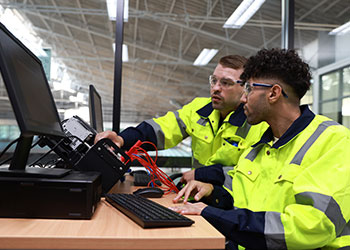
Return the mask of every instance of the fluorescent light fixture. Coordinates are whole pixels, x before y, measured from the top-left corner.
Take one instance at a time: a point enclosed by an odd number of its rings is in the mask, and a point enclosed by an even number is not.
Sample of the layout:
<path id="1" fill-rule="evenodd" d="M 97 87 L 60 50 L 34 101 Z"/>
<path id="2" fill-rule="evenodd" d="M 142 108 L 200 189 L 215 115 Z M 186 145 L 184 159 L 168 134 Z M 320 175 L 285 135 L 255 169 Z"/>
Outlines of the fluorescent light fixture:
<path id="1" fill-rule="evenodd" d="M 128 52 L 128 46 L 125 44 L 123 44 L 122 47 L 122 60 L 123 62 L 127 62 L 129 61 Z"/>
<path id="2" fill-rule="evenodd" d="M 204 48 L 194 62 L 193 65 L 198 66 L 200 66 L 207 65 L 213 57 L 217 54 L 218 50 L 216 49 L 210 49 Z"/>
<path id="3" fill-rule="evenodd" d="M 348 21 L 348 22 L 334 29 L 330 32 L 329 31 L 329 35 L 344 35 L 346 33 L 350 32 L 350 21 Z"/>
<path id="4" fill-rule="evenodd" d="M 128 52 L 128 46 L 125 44 L 123 44 L 122 47 L 122 60 L 123 62 L 127 62 L 129 61 Z M 115 43 L 113 43 L 113 50 L 115 53 Z"/>
<path id="5" fill-rule="evenodd" d="M 223 28 L 231 28 L 238 29 L 242 27 L 256 12 L 265 1 L 266 0 L 243 0 L 239 6 L 238 7 L 227 20 L 223 26 Z"/>
<path id="6" fill-rule="evenodd" d="M 117 0 L 106 0 L 107 5 L 107 9 L 109 18 L 109 20 L 114 21 L 116 20 L 117 4 Z M 124 22 L 128 22 L 128 14 L 129 10 L 128 8 L 129 4 L 129 0 L 124 0 L 124 14 L 123 16 Z"/>

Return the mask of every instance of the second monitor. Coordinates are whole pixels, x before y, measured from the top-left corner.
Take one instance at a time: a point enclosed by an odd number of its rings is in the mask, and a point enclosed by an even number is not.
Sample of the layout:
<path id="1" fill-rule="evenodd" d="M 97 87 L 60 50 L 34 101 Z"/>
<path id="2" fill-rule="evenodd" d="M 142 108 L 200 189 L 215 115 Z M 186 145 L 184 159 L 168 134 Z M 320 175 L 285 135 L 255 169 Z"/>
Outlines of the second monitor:
<path id="1" fill-rule="evenodd" d="M 89 101 L 90 119 L 90 123 L 93 128 L 98 132 L 103 132 L 104 128 L 103 127 L 103 117 L 102 104 L 101 97 L 94 86 L 90 84 L 89 89 Z"/>

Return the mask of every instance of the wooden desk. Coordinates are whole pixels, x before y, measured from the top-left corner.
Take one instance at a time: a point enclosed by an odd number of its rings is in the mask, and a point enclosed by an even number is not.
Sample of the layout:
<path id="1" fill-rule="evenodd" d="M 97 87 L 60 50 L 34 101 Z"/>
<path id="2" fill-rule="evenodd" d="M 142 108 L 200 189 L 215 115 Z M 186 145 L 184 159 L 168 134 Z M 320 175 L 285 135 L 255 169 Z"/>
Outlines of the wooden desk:
<path id="1" fill-rule="evenodd" d="M 224 249 L 225 241 L 224 237 L 204 219 L 200 216 L 187 216 L 196 222 L 190 227 L 169 228 L 155 229 L 144 229 L 102 199 L 98 207 L 91 220 L 64 220 L 42 219 L 14 219 L 0 218 L 0 248 L 3 249 Z M 123 184 L 119 183 L 111 190 L 114 192 L 128 192 L 132 191 L 131 180 L 127 179 Z M 163 198 L 154 200 L 164 205 L 169 206 L 174 195 L 170 194 Z"/>

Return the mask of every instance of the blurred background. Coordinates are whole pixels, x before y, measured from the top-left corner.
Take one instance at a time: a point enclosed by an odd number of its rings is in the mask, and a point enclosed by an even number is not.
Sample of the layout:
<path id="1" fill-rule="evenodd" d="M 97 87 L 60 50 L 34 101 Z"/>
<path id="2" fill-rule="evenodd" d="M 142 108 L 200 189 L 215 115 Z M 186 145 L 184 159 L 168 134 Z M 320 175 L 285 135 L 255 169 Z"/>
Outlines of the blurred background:
<path id="1" fill-rule="evenodd" d="M 246 22 L 240 24 L 227 22 L 240 5 L 242 0 L 124 0 L 124 23 L 121 106 L 121 129 L 131 125 L 135 125 L 144 120 L 163 115 L 170 110 L 175 110 L 199 96 L 209 96 L 208 76 L 212 73 L 220 57 L 230 54 L 238 54 L 248 57 L 254 55 L 259 49 L 281 47 L 281 0 L 260 1 Z M 0 0 L 0 21 L 42 60 L 46 73 L 61 119 L 69 118 L 76 114 L 89 123 L 88 98 L 89 85 L 93 84 L 102 98 L 104 125 L 105 129 L 112 129 L 113 106 L 114 50 L 116 23 L 112 14 L 116 12 L 111 0 Z M 313 74 L 313 87 L 302 100 L 303 104 L 309 104 L 313 111 L 327 116 L 350 128 L 350 0 L 295 0 L 294 47 L 311 66 Z M 18 137 L 19 131 L 1 77 L 0 78 L 0 151 L 11 141 Z M 160 154 L 168 156 L 190 158 L 190 141 L 186 141 L 178 147 Z M 206 62 L 196 62 L 197 57 L 204 51 L 209 51 Z"/>

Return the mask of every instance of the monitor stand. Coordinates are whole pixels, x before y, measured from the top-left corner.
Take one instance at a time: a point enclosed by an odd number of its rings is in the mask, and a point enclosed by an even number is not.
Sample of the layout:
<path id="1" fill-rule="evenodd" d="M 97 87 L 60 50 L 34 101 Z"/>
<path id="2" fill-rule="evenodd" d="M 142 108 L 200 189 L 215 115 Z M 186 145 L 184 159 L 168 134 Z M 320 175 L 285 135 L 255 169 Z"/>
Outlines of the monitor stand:
<path id="1" fill-rule="evenodd" d="M 33 140 L 33 136 L 25 136 L 21 135 L 18 142 L 10 165 L 8 169 L 4 168 L 0 169 L 0 176 L 15 177 L 28 177 L 51 178 L 60 178 L 68 174 L 72 169 L 52 168 L 26 167 L 26 165 L 31 147 L 32 142 Z"/>

